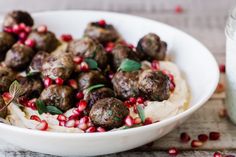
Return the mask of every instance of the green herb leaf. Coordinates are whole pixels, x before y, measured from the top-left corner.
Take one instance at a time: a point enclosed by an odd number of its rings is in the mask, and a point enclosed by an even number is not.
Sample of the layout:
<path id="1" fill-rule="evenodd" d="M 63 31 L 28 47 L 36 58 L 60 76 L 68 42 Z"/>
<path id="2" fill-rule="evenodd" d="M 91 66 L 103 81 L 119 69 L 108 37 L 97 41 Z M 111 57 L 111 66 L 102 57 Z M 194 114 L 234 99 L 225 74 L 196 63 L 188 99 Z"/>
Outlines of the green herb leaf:
<path id="1" fill-rule="evenodd" d="M 86 91 L 88 93 L 95 89 L 100 88 L 106 86 L 103 84 L 95 84 L 97 85 L 93 85 L 87 88 Z"/>
<path id="2" fill-rule="evenodd" d="M 96 61 L 95 60 L 90 58 L 86 58 L 85 61 L 88 65 L 90 69 L 98 69 L 98 65 Z"/>
<path id="3" fill-rule="evenodd" d="M 63 112 L 59 109 L 56 107 L 51 105 L 47 105 L 46 107 L 47 111 L 48 112 L 52 114 L 63 114 Z"/>
<path id="4" fill-rule="evenodd" d="M 18 82 L 18 81 L 15 80 L 10 86 L 9 88 L 9 92 L 13 100 L 14 99 L 15 99 L 24 94 L 25 91 L 24 91 L 22 87 Z"/>
<path id="5" fill-rule="evenodd" d="M 143 123 L 145 122 L 145 115 L 144 110 L 141 105 L 137 105 L 138 114 L 140 118 Z"/>
<path id="6" fill-rule="evenodd" d="M 41 100 L 37 100 L 36 102 L 36 106 L 38 110 L 38 113 L 41 114 L 46 113 L 47 112 L 47 108 L 43 101 Z"/>
<path id="7" fill-rule="evenodd" d="M 127 72 L 139 70 L 141 68 L 141 64 L 139 62 L 129 59 L 128 60 L 127 58 L 123 60 L 119 68 L 118 67 L 118 72 L 119 70 Z"/>

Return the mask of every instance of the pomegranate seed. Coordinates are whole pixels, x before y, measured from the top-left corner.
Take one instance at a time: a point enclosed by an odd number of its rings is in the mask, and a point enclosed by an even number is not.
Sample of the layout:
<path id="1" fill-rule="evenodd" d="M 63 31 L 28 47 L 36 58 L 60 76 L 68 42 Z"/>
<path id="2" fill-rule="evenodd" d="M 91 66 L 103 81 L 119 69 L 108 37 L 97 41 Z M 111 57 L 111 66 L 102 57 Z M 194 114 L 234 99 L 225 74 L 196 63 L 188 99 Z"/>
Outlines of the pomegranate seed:
<path id="1" fill-rule="evenodd" d="M 27 37 L 27 34 L 25 32 L 21 32 L 19 35 L 19 38 L 23 41 L 25 41 Z"/>
<path id="2" fill-rule="evenodd" d="M 180 134 L 180 138 L 181 142 L 185 143 L 189 142 L 191 138 L 190 137 L 186 132 L 184 132 Z"/>
<path id="3" fill-rule="evenodd" d="M 112 42 L 108 42 L 105 48 L 106 52 L 112 52 L 112 51 L 115 46 L 116 45 Z"/>
<path id="4" fill-rule="evenodd" d="M 202 142 L 206 142 L 208 140 L 208 136 L 205 134 L 202 134 L 198 135 L 198 140 Z"/>
<path id="5" fill-rule="evenodd" d="M 176 86 L 174 82 L 171 82 L 170 85 L 170 91 L 173 92 L 174 92 Z"/>
<path id="6" fill-rule="evenodd" d="M 84 96 L 83 92 L 79 92 L 76 94 L 76 98 L 79 99 L 79 100 L 84 98 Z"/>
<path id="7" fill-rule="evenodd" d="M 59 77 L 55 79 L 55 83 L 58 85 L 63 85 L 64 81 L 62 78 Z"/>
<path id="8" fill-rule="evenodd" d="M 68 82 L 68 85 L 72 87 L 74 89 L 78 89 L 78 85 L 76 80 L 72 79 L 71 78 Z"/>
<path id="9" fill-rule="evenodd" d="M 88 123 L 89 121 L 89 120 L 88 116 L 85 116 L 80 119 L 80 124 L 84 123 Z"/>
<path id="10" fill-rule="evenodd" d="M 142 97 L 138 97 L 137 99 L 137 103 L 141 104 L 144 103 L 144 99 Z"/>
<path id="11" fill-rule="evenodd" d="M 79 109 L 73 109 L 72 111 L 73 115 L 77 115 L 77 116 L 81 115 L 81 111 L 80 113 Z"/>
<path id="12" fill-rule="evenodd" d="M 106 26 L 106 21 L 102 19 L 98 21 L 99 26 L 104 27 Z"/>
<path id="13" fill-rule="evenodd" d="M 83 111 L 87 106 L 87 102 L 84 100 L 80 100 L 79 104 L 78 102 L 77 105 L 79 111 Z"/>
<path id="14" fill-rule="evenodd" d="M 153 60 L 151 64 L 152 71 L 153 70 L 160 70 L 160 68 L 159 61 L 155 60 Z"/>
<path id="15" fill-rule="evenodd" d="M 183 8 L 179 5 L 178 4 L 175 8 L 175 13 L 182 13 L 183 12 Z"/>
<path id="16" fill-rule="evenodd" d="M 33 39 L 26 39 L 25 41 L 25 45 L 30 46 L 28 47 L 34 48 L 36 44 L 35 40 Z"/>
<path id="17" fill-rule="evenodd" d="M 137 114 L 138 114 L 137 105 L 134 105 L 133 108 L 133 112 Z"/>
<path id="18" fill-rule="evenodd" d="M 81 64 L 83 61 L 83 57 L 78 56 L 74 56 L 76 57 L 73 57 L 73 61 L 77 64 Z"/>
<path id="19" fill-rule="evenodd" d="M 36 104 L 37 103 L 29 101 L 27 104 L 27 106 L 31 108 L 32 110 L 36 110 L 37 109 Z"/>
<path id="20" fill-rule="evenodd" d="M 114 77 L 114 73 L 112 72 L 110 72 L 108 77 L 111 79 Z"/>
<path id="21" fill-rule="evenodd" d="M 129 100 L 130 103 L 135 104 L 136 102 L 136 98 L 134 97 L 130 97 Z"/>
<path id="22" fill-rule="evenodd" d="M 77 119 L 75 119 L 74 127 L 78 127 L 79 125 L 79 120 Z"/>
<path id="23" fill-rule="evenodd" d="M 218 83 L 218 85 L 215 91 L 216 93 L 220 93 L 224 92 L 225 89 L 223 84 L 222 83 Z"/>
<path id="24" fill-rule="evenodd" d="M 72 39 L 73 41 L 73 39 L 72 35 L 68 34 L 65 34 L 61 35 L 61 40 L 65 42 L 70 42 Z"/>
<path id="25" fill-rule="evenodd" d="M 16 34 L 19 34 L 21 30 L 20 29 L 19 25 L 15 25 L 12 27 L 12 31 Z"/>
<path id="26" fill-rule="evenodd" d="M 220 137 L 220 133 L 218 132 L 210 132 L 209 135 L 209 139 L 212 140 L 218 140 Z"/>
<path id="27" fill-rule="evenodd" d="M 87 63 L 86 62 L 82 62 L 80 65 L 80 70 L 84 72 L 88 71 L 89 69 L 89 67 Z"/>
<path id="28" fill-rule="evenodd" d="M 125 119 L 125 124 L 130 127 L 131 126 L 135 125 L 134 124 L 134 119 L 130 116 L 128 115 Z"/>
<path id="29" fill-rule="evenodd" d="M 124 105 L 129 108 L 133 106 L 132 105 L 129 101 L 124 101 Z"/>
<path id="30" fill-rule="evenodd" d="M 194 140 L 191 142 L 191 146 L 194 148 L 199 147 L 203 145 L 203 142 L 202 142 L 198 140 Z"/>
<path id="31" fill-rule="evenodd" d="M 140 124 L 142 122 L 140 118 L 138 117 L 137 116 L 134 120 L 134 124 Z"/>
<path id="32" fill-rule="evenodd" d="M 31 115 L 30 119 L 33 120 L 40 122 L 41 122 L 41 119 L 36 115 Z"/>
<path id="33" fill-rule="evenodd" d="M 44 85 L 46 88 L 50 86 L 53 82 L 51 78 L 47 77 L 44 79 Z"/>
<path id="34" fill-rule="evenodd" d="M 46 131 L 48 128 L 48 123 L 44 120 L 42 120 L 36 127 L 37 130 Z"/>
<path id="35" fill-rule="evenodd" d="M 13 33 L 13 29 L 10 27 L 4 27 L 3 31 L 4 29 L 4 32 L 10 33 Z"/>
<path id="36" fill-rule="evenodd" d="M 104 128 L 100 127 L 98 127 L 97 130 L 99 132 L 106 132 L 106 130 Z"/>
<path id="37" fill-rule="evenodd" d="M 220 64 L 219 67 L 219 69 L 221 73 L 225 73 L 225 64 Z"/>
<path id="38" fill-rule="evenodd" d="M 21 31 L 25 31 L 26 27 L 27 26 L 23 23 L 20 23 L 18 26 L 20 30 Z"/>
<path id="39" fill-rule="evenodd" d="M 86 130 L 87 133 L 91 133 L 96 132 L 96 128 L 94 127 L 90 127 L 87 129 Z"/>
<path id="40" fill-rule="evenodd" d="M 66 127 L 70 128 L 75 126 L 75 120 L 73 119 L 69 119 L 71 120 L 68 120 L 65 124 Z"/>
<path id="41" fill-rule="evenodd" d="M 213 156 L 216 157 L 223 157 L 223 155 L 219 152 L 215 152 Z"/>
<path id="42" fill-rule="evenodd" d="M 9 92 L 4 92 L 2 95 L 2 96 L 5 101 L 9 101 L 12 97 Z"/>
<path id="43" fill-rule="evenodd" d="M 59 126 L 65 126 L 66 122 L 67 121 L 59 121 Z"/>
<path id="44" fill-rule="evenodd" d="M 130 49 L 134 49 L 135 48 L 133 44 L 129 44 L 127 45 Z"/>
<path id="45" fill-rule="evenodd" d="M 178 150 L 174 147 L 173 147 L 168 150 L 168 154 L 171 156 L 177 156 L 178 154 Z"/>
<path id="46" fill-rule="evenodd" d="M 171 82 L 174 82 L 174 76 L 173 75 L 169 73 L 168 76 Z"/>
<path id="47" fill-rule="evenodd" d="M 28 99 L 25 97 L 20 97 L 18 101 L 20 104 L 25 106 L 28 107 Z"/>
<path id="48" fill-rule="evenodd" d="M 85 123 L 79 123 L 79 126 L 78 127 L 82 130 L 86 130 L 88 127 L 89 126 Z"/>
<path id="49" fill-rule="evenodd" d="M 148 125 L 153 123 L 152 119 L 149 117 L 147 117 L 144 122 L 144 125 Z"/>
<path id="50" fill-rule="evenodd" d="M 79 118 L 79 114 L 75 114 L 70 116 L 69 115 L 68 120 L 75 120 Z"/>
<path id="51" fill-rule="evenodd" d="M 38 27 L 37 30 L 39 33 L 46 33 L 47 31 L 47 26 L 46 25 L 42 25 Z"/>
<path id="52" fill-rule="evenodd" d="M 57 120 L 60 121 L 66 121 L 67 119 L 67 117 L 65 115 L 61 114 L 60 113 L 57 117 Z"/>
<path id="53" fill-rule="evenodd" d="M 225 118 L 227 115 L 227 110 L 224 108 L 223 108 L 219 110 L 218 114 L 220 118 Z"/>
<path id="54" fill-rule="evenodd" d="M 25 30 L 25 32 L 29 34 L 31 31 L 31 27 L 26 27 Z"/>

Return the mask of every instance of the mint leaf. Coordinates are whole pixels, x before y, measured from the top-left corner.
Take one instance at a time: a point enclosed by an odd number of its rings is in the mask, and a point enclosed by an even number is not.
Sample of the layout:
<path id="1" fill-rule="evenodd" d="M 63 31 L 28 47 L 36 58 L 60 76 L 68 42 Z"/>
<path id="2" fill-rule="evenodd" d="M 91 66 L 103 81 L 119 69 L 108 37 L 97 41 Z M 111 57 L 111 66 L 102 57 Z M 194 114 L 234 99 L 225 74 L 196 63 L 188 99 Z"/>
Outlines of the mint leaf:
<path id="1" fill-rule="evenodd" d="M 137 105 L 138 114 L 140 118 L 143 123 L 145 122 L 145 115 L 144 110 L 141 105 Z"/>
<path id="2" fill-rule="evenodd" d="M 52 114 L 63 114 L 63 112 L 59 109 L 56 107 L 51 105 L 47 105 L 46 107 L 47 111 L 48 112 Z"/>
<path id="3" fill-rule="evenodd" d="M 38 110 L 38 113 L 41 114 L 46 113 L 47 112 L 47 108 L 43 101 L 41 100 L 37 100 L 36 102 L 36 106 Z"/>
<path id="4" fill-rule="evenodd" d="M 89 67 L 89 69 L 98 69 L 98 65 L 96 61 L 95 60 L 90 58 L 86 58 L 85 61 L 88 65 Z"/>
<path id="5" fill-rule="evenodd" d="M 141 68 L 141 64 L 138 62 L 137 61 L 126 58 L 127 59 L 124 59 L 118 69 L 119 72 L 119 70 L 127 72 L 139 70 Z"/>
<path id="6" fill-rule="evenodd" d="M 93 85 L 89 87 L 88 87 L 86 92 L 88 93 L 93 90 L 99 88 L 106 86 L 103 84 L 95 84 L 97 85 Z"/>

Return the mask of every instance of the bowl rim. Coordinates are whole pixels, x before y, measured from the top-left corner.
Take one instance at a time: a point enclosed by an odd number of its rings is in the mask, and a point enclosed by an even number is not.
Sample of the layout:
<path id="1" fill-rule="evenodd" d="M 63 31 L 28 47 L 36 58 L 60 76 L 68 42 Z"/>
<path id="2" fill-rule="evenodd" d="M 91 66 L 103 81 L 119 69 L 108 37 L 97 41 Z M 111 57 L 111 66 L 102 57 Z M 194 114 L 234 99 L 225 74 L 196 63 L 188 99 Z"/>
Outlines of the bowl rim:
<path id="1" fill-rule="evenodd" d="M 182 112 L 174 116 L 165 119 L 159 122 L 158 122 L 148 125 L 140 127 L 132 128 L 121 130 L 107 132 L 99 133 L 101 132 L 89 133 L 76 133 L 60 132 L 56 132 L 42 131 L 29 129 L 2 123 L 0 123 L 0 128 L 4 128 L 10 131 L 25 133 L 37 136 L 53 137 L 62 138 L 87 138 L 104 137 L 108 137 L 113 135 L 117 135 L 126 134 L 126 135 L 131 134 L 135 131 L 137 132 L 141 132 L 147 129 L 152 129 L 156 127 L 161 127 L 165 126 L 191 114 L 197 110 L 212 96 L 219 81 L 220 74 L 219 72 L 218 65 L 212 53 L 199 41 L 190 35 L 189 35 L 183 31 L 176 28 L 167 24 L 154 20 L 142 17 L 127 14 L 108 11 L 87 10 L 83 10 L 79 9 L 81 10 L 60 10 L 46 11 L 34 12 L 33 11 L 32 16 L 39 16 L 43 14 L 64 13 L 79 13 L 77 12 L 88 13 L 109 14 L 113 16 L 122 16 L 126 18 L 133 18 L 138 20 L 145 21 L 151 24 L 158 23 L 158 24 L 171 29 L 186 36 L 191 38 L 193 41 L 202 46 L 206 51 L 210 60 L 215 68 L 216 69 L 212 69 L 212 74 L 216 76 L 214 76 L 215 79 L 211 81 L 213 82 L 211 87 L 205 96 L 201 97 L 193 106 Z"/>

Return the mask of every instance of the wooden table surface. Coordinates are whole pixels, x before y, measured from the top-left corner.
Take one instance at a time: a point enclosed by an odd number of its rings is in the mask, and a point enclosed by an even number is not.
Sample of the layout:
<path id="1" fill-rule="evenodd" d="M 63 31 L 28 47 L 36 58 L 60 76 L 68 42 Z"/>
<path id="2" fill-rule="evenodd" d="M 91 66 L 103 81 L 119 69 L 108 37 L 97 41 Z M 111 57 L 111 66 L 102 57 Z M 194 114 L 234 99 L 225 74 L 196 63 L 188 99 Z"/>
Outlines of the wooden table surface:
<path id="1" fill-rule="evenodd" d="M 0 12 L 5 12 L 14 9 L 26 9 L 33 12 L 37 11 L 57 9 L 82 9 L 114 11 L 146 17 L 163 22 L 178 28 L 190 34 L 207 46 L 214 55 L 219 63 L 225 63 L 225 40 L 224 29 L 229 9 L 236 5 L 236 0 L 180 0 L 145 0 L 147 1 L 139 0 L 96 0 L 98 1 L 88 0 L 85 2 L 81 0 L 61 0 L 59 4 L 57 0 L 37 1 L 28 1 L 27 4 L 22 0 L 14 0 L 10 1 L 0 0 Z M 167 150 L 171 147 L 177 147 L 180 151 L 179 157 L 212 157 L 214 152 L 219 150 L 228 154 L 236 155 L 236 127 L 226 118 L 219 118 L 218 111 L 224 107 L 224 93 L 220 93 L 215 95 L 198 111 L 188 120 L 182 125 L 167 135 L 154 142 L 152 146 L 146 146 L 129 151 L 116 154 L 108 155 L 108 157 L 127 156 L 133 157 L 136 156 L 142 156 L 149 157 L 153 156 L 164 157 L 168 157 Z M 181 132 L 188 132 L 192 138 L 197 138 L 197 135 L 201 133 L 208 133 L 211 131 L 218 131 L 221 133 L 221 137 L 219 141 L 212 142 L 212 141 L 207 142 L 201 147 L 197 149 L 191 148 L 190 144 L 183 144 L 179 142 L 179 136 Z M 48 155 L 31 152 L 14 146 L 3 141 L 0 141 L 0 157 L 29 157 L 33 156 L 38 157 L 52 157 Z M 174 8 L 178 5 L 183 8 L 183 13 L 176 13 Z M 33 4 L 35 7 L 31 7 Z"/>

